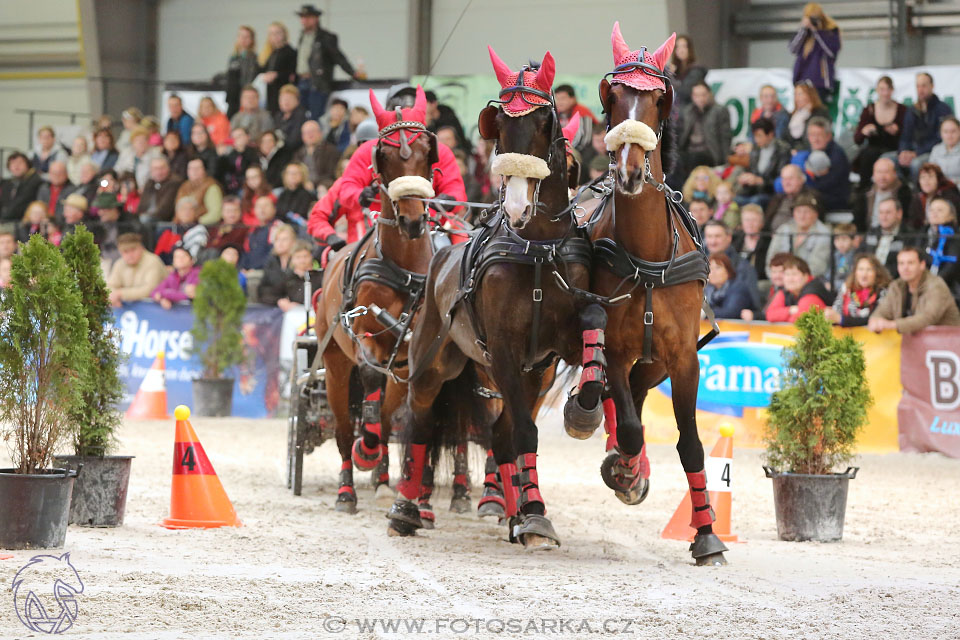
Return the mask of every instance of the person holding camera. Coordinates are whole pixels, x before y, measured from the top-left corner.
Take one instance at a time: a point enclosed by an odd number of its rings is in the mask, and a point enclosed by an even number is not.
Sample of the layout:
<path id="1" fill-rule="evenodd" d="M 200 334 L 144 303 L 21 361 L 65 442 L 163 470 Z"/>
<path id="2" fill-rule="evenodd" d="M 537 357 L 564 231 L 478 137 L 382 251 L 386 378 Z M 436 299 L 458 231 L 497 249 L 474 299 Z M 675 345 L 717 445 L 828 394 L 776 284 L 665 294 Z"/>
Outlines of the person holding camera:
<path id="1" fill-rule="evenodd" d="M 800 28 L 789 44 L 790 51 L 796 55 L 793 76 L 794 86 L 807 80 L 815 87 L 824 103 L 828 102 L 835 88 L 835 69 L 836 59 L 841 47 L 841 37 L 839 27 L 824 11 L 819 3 L 810 2 L 805 5 Z"/>

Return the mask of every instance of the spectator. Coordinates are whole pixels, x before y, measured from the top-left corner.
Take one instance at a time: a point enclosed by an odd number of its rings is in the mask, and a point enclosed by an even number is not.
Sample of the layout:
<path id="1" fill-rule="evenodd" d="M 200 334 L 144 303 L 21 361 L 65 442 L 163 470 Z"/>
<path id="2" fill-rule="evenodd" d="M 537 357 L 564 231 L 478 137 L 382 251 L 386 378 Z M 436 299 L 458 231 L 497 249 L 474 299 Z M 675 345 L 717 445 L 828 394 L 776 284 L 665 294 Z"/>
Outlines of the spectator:
<path id="1" fill-rule="evenodd" d="M 758 281 L 766 278 L 765 268 L 767 251 L 770 244 L 770 236 L 762 233 L 764 214 L 762 209 L 757 204 L 747 204 L 741 211 L 741 229 L 734 234 L 732 244 L 740 259 L 750 264 L 754 268 L 755 277 Z"/>
<path id="2" fill-rule="evenodd" d="M 801 257 L 791 256 L 783 264 L 783 287 L 773 296 L 766 313 L 766 320 L 772 322 L 795 322 L 801 314 L 813 308 L 826 309 L 833 298 L 819 279 L 814 278 L 808 265 Z"/>
<path id="3" fill-rule="evenodd" d="M 273 119 L 269 112 L 260 108 L 259 103 L 259 92 L 254 86 L 245 86 L 241 92 L 240 109 L 230 120 L 231 129 L 235 132 L 237 128 L 243 128 L 248 134 L 250 139 L 257 140 L 264 131 L 273 130 Z"/>
<path id="4" fill-rule="evenodd" d="M 130 146 L 120 154 L 116 164 L 117 173 L 129 172 L 133 173 L 136 180 L 138 189 L 142 191 L 145 187 L 150 176 L 150 167 L 153 158 L 163 155 L 159 149 L 150 146 L 149 138 L 150 134 L 148 130 L 142 127 L 138 127 L 130 132 Z"/>
<path id="5" fill-rule="evenodd" d="M 267 35 L 267 41 L 262 49 L 258 60 L 262 71 L 262 78 L 266 84 L 266 101 L 267 109 L 273 118 L 279 111 L 278 97 L 281 87 L 296 81 L 297 52 L 289 45 L 289 34 L 285 25 L 281 22 L 275 21 L 269 25 Z"/>
<path id="6" fill-rule="evenodd" d="M 900 249 L 909 244 L 910 239 L 907 229 L 902 225 L 903 213 L 903 207 L 897 199 L 890 197 L 880 201 L 877 215 L 878 223 L 869 229 L 864 240 L 864 250 L 872 255 L 892 273 L 896 271 L 897 255 Z"/>
<path id="7" fill-rule="evenodd" d="M 307 118 L 304 108 L 300 103 L 300 94 L 298 89 L 291 83 L 280 88 L 278 100 L 279 111 L 274 118 L 275 129 L 280 133 L 286 147 L 290 153 L 296 153 L 302 145 L 301 129 Z"/>
<path id="8" fill-rule="evenodd" d="M 76 194 L 70 194 L 63 199 L 62 206 L 62 213 L 57 217 L 62 220 L 61 231 L 63 235 L 73 232 L 75 226 L 84 222 L 89 205 L 88 201 L 82 195 Z"/>
<path id="9" fill-rule="evenodd" d="M 167 310 L 171 309 L 174 303 L 183 302 L 194 298 L 199 278 L 200 268 L 195 264 L 193 255 L 184 246 L 176 245 L 172 253 L 172 264 L 173 268 L 163 281 L 152 291 L 151 298 Z"/>
<path id="10" fill-rule="evenodd" d="M 17 228 L 17 242 L 27 243 L 31 235 L 38 234 L 55 245 L 60 246 L 61 233 L 49 215 L 46 204 L 40 201 L 34 201 L 27 206 L 23 221 Z"/>
<path id="11" fill-rule="evenodd" d="M 17 253 L 18 248 L 16 239 L 13 232 L 7 229 L 0 228 L 0 259 L 8 259 L 12 256 Z"/>
<path id="12" fill-rule="evenodd" d="M 121 112 L 121 122 L 123 129 L 119 138 L 116 142 L 117 151 L 121 154 L 131 146 L 131 137 L 134 130 L 138 128 L 143 117 L 142 111 L 135 107 L 130 107 Z"/>
<path id="13" fill-rule="evenodd" d="M 223 144 L 230 136 L 230 128 L 229 119 L 217 106 L 211 97 L 205 96 L 200 100 L 198 108 L 198 115 L 200 122 L 191 127 L 189 138 L 183 140 L 185 147 L 188 140 L 195 146 L 193 130 L 201 123 L 208 135 L 208 141 L 205 145 L 212 148 Z"/>
<path id="14" fill-rule="evenodd" d="M 853 267 L 855 253 L 857 248 L 856 235 L 857 231 L 856 226 L 848 223 L 834 225 L 832 240 L 834 249 L 828 272 L 824 277 L 827 287 L 834 293 L 839 291 Z"/>
<path id="15" fill-rule="evenodd" d="M 120 258 L 118 243 L 120 236 L 129 233 L 141 233 L 142 229 L 138 221 L 129 214 L 121 211 L 121 204 L 114 193 L 104 192 L 97 195 L 92 205 L 97 209 L 99 216 L 96 229 L 95 238 L 101 254 L 101 262 L 104 266 L 104 273 L 109 273 L 113 263 Z"/>
<path id="16" fill-rule="evenodd" d="M 222 191 L 217 181 L 207 175 L 204 163 L 201 158 L 194 158 L 188 162 L 186 172 L 187 180 L 181 184 L 176 194 L 176 202 L 187 196 L 193 197 L 197 203 L 198 223 L 205 225 L 213 225 L 220 221 L 223 196 Z"/>
<path id="17" fill-rule="evenodd" d="M 261 134 L 258 143 L 259 156 L 258 158 L 259 164 L 264 173 L 266 181 L 272 189 L 281 186 L 283 168 L 290 162 L 290 154 L 283 144 L 278 142 L 275 132 L 271 130 Z"/>
<path id="18" fill-rule="evenodd" d="M 728 256 L 723 253 L 710 255 L 708 281 L 704 289 L 704 298 L 710 305 L 717 319 L 741 319 L 744 310 L 750 311 L 753 304 L 750 290 L 747 285 L 739 280 L 738 274 Z"/>
<path id="19" fill-rule="evenodd" d="M 54 162 L 66 162 L 69 156 L 57 140 L 53 128 L 49 126 L 42 126 L 37 133 L 37 146 L 33 152 L 32 163 L 35 168 L 41 175 L 45 177 L 49 170 L 50 164 Z"/>
<path id="20" fill-rule="evenodd" d="M 298 43 L 296 72 L 299 79 L 298 87 L 303 101 L 311 118 L 318 119 L 324 114 L 327 100 L 332 89 L 335 65 L 339 65 L 352 78 L 360 80 L 366 77 L 361 68 L 355 70 L 339 47 L 338 36 L 319 27 L 319 18 L 322 12 L 311 4 L 304 4 L 297 13 L 300 18 L 302 29 Z"/>
<path id="21" fill-rule="evenodd" d="M 176 195 L 182 182 L 181 178 L 173 175 L 166 157 L 161 156 L 152 158 L 150 165 L 150 178 L 147 182 L 140 197 L 136 212 L 142 222 L 147 223 L 171 221 L 174 216 L 176 201 Z"/>
<path id="22" fill-rule="evenodd" d="M 921 249 L 912 246 L 903 248 L 897 255 L 897 265 L 899 277 L 890 284 L 887 293 L 879 303 L 868 321 L 868 329 L 878 332 L 893 328 L 902 334 L 914 333 L 930 326 L 960 326 L 960 313 L 947 285 L 942 279 L 928 271 Z"/>
<path id="23" fill-rule="evenodd" d="M 723 221 L 727 228 L 731 230 L 738 228 L 740 225 L 740 209 L 733 197 L 733 187 L 729 182 L 723 181 L 717 185 L 715 192 L 715 209 L 713 219 Z"/>
<path id="24" fill-rule="evenodd" d="M 9 288 L 11 281 L 12 260 L 8 257 L 0 258 L 0 288 L 4 289 Z"/>
<path id="25" fill-rule="evenodd" d="M 815 176 L 811 181 L 811 186 L 821 194 L 824 211 L 833 211 L 849 209 L 849 195 L 850 185 L 849 180 L 850 168 L 845 152 L 833 139 L 830 123 L 826 118 L 813 118 L 808 122 L 807 133 L 808 141 L 812 152 L 822 151 L 830 158 L 830 167 L 824 174 Z"/>
<path id="26" fill-rule="evenodd" d="M 201 123 L 195 123 L 191 131 L 191 144 L 187 152 L 188 161 L 195 158 L 201 159 L 204 164 L 207 175 L 212 177 L 216 177 L 220 175 L 221 166 L 220 168 L 221 159 L 214 145 L 214 143 L 205 125 Z"/>
<path id="27" fill-rule="evenodd" d="M 169 115 L 165 131 L 168 134 L 172 132 L 177 134 L 180 144 L 180 148 L 184 147 L 190 139 L 192 128 L 194 124 L 194 118 L 184 110 L 182 100 L 178 94 L 171 94 L 167 100 L 167 104 Z"/>
<path id="28" fill-rule="evenodd" d="M 789 44 L 789 49 L 796 57 L 793 73 L 793 83 L 809 82 L 817 91 L 822 101 L 827 101 L 832 94 L 835 86 L 835 67 L 836 59 L 841 47 L 841 34 L 838 26 L 823 10 L 819 3 L 809 2 L 804 8 L 803 16 L 800 28 Z"/>
<path id="29" fill-rule="evenodd" d="M 241 207 L 243 214 L 243 220 L 244 224 L 253 227 L 259 224 L 256 214 L 254 212 L 255 201 L 262 196 L 266 196 L 276 200 L 272 194 L 272 190 L 270 186 L 266 181 L 264 172 L 260 167 L 255 165 L 248 168 L 245 174 L 245 178 L 241 201 Z"/>
<path id="30" fill-rule="evenodd" d="M 807 143 L 807 124 L 813 117 L 821 117 L 829 119 L 829 112 L 821 101 L 819 95 L 812 85 L 806 84 L 796 84 L 794 88 L 794 110 L 789 119 L 784 135 L 782 139 L 795 151 L 808 148 Z"/>
<path id="31" fill-rule="evenodd" d="M 78 172 L 78 182 L 76 183 L 74 192 L 79 193 L 91 201 L 95 198 L 100 184 L 99 175 L 99 166 L 88 157 L 79 165 Z M 91 208 L 91 214 L 95 213 Z"/>
<path id="32" fill-rule="evenodd" d="M 756 107 L 750 116 L 751 130 L 751 138 L 756 144 L 755 131 L 751 126 L 763 117 L 770 120 L 774 127 L 773 133 L 776 139 L 783 140 L 790 118 L 780 101 L 776 88 L 769 84 L 761 87 L 759 96 L 760 100 L 760 106 Z"/>
<path id="33" fill-rule="evenodd" d="M 790 253 L 804 260 L 808 272 L 818 277 L 826 273 L 831 250 L 831 230 L 818 217 L 820 202 L 818 198 L 810 194 L 804 194 L 797 197 L 794 203 L 791 221 L 785 223 L 777 229 L 772 239 L 769 251 L 770 256 L 783 252 Z"/>
<path id="34" fill-rule="evenodd" d="M 105 170 L 113 168 L 119 158 L 119 154 L 116 148 L 115 141 L 112 131 L 106 128 L 96 130 L 94 137 L 94 150 L 91 155 L 91 159 L 99 166 L 101 170 Z"/>
<path id="35" fill-rule="evenodd" d="M 848 275 L 835 300 L 832 308 L 825 309 L 824 313 L 828 320 L 843 327 L 866 326 L 871 315 L 884 295 L 891 281 L 891 277 L 888 271 L 873 255 L 859 254 L 855 260 L 855 267 Z"/>
<path id="36" fill-rule="evenodd" d="M 944 198 L 935 198 L 931 203 L 928 213 L 927 242 L 926 251 L 931 257 L 930 273 L 939 276 L 946 284 L 955 298 L 960 300 L 960 245 L 960 234 L 958 236 L 957 211 L 953 203 Z"/>
<path id="37" fill-rule="evenodd" d="M 237 127 L 232 130 L 232 149 L 225 155 L 221 157 L 220 179 L 226 193 L 237 194 L 241 191 L 247 170 L 251 165 L 258 166 L 258 155 L 256 149 L 249 146 L 249 135 L 246 129 L 242 127 Z"/>
<path id="38" fill-rule="evenodd" d="M 916 231 L 922 228 L 927 224 L 927 215 L 930 204 L 935 197 L 942 197 L 951 201 L 955 207 L 960 206 L 960 192 L 955 184 L 946 178 L 939 166 L 931 163 L 926 163 L 921 166 L 918 177 L 918 190 L 910 202 L 908 218 L 908 226 Z"/>
<path id="39" fill-rule="evenodd" d="M 238 267 L 242 250 L 239 245 L 229 244 L 223 247 L 219 254 L 220 259 L 234 267 L 237 271 L 238 281 L 245 295 L 247 294 L 247 279 L 245 274 Z"/>
<path id="40" fill-rule="evenodd" d="M 572 147 L 579 150 L 587 147 L 592 137 L 592 129 L 600 127 L 600 122 L 589 108 L 579 103 L 572 85 L 562 84 L 554 88 L 555 100 L 561 126 L 566 126 L 576 113 L 580 115 L 580 123 L 578 131 L 575 137 L 571 142 Z M 463 131 L 458 122 L 455 127 L 459 140 L 464 140 Z M 451 126 L 448 122 L 443 125 L 437 125 L 437 129 L 441 126 Z M 430 110 L 428 104 L 428 124 Z"/>
<path id="41" fill-rule="evenodd" d="M 128 233 L 118 237 L 117 244 L 121 258 L 114 263 L 107 279 L 107 285 L 111 291 L 110 300 L 113 307 L 121 307 L 123 303 L 147 299 L 156 287 L 167 275 L 167 271 L 159 257 L 145 250 L 140 234 Z"/>
<path id="42" fill-rule="evenodd" d="M 680 157 L 683 166 L 687 171 L 699 165 L 716 166 L 724 163 L 730 150 L 731 137 L 730 118 L 726 107 L 715 103 L 709 86 L 702 82 L 692 86 L 691 102 L 682 109 L 680 119 L 680 135 L 679 139 Z"/>
<path id="43" fill-rule="evenodd" d="M 57 218 L 61 217 L 64 199 L 73 192 L 74 186 L 68 181 L 66 163 L 59 160 L 50 163 L 48 168 L 47 181 L 38 189 L 37 199 L 47 204 L 49 214 Z"/>
<path id="44" fill-rule="evenodd" d="M 199 256 L 201 250 L 208 245 L 209 234 L 207 228 L 203 225 L 198 223 L 197 207 L 198 203 L 191 195 L 177 201 L 173 224 L 164 229 L 160 234 L 155 247 L 155 252 L 165 264 L 170 265 L 174 248 L 179 245 L 187 249 L 196 260 Z"/>
<path id="45" fill-rule="evenodd" d="M 897 152 L 906 112 L 906 107 L 892 99 L 893 91 L 893 80 L 888 76 L 882 76 L 877 82 L 876 88 L 877 98 L 876 102 L 868 104 L 862 111 L 853 139 L 857 145 L 862 145 L 859 153 L 853 164 L 853 168 L 860 176 L 861 187 L 868 184 L 867 179 L 880 155 Z"/>
<path id="46" fill-rule="evenodd" d="M 294 364 L 294 353 L 293 344 L 296 338 L 299 327 L 303 324 L 305 317 L 304 306 L 306 302 L 304 298 L 304 284 L 310 270 L 313 266 L 313 258 L 310 245 L 302 240 L 293 247 L 289 271 L 279 291 L 270 291 L 269 296 L 279 295 L 283 296 L 271 302 L 267 302 L 261 294 L 261 300 L 267 304 L 274 304 L 284 312 L 283 322 L 281 328 L 279 358 L 281 371 L 288 371 Z"/>
<path id="47" fill-rule="evenodd" d="M 726 256 L 737 275 L 738 282 L 744 286 L 749 293 L 750 301 L 749 309 L 758 308 L 760 300 L 756 269 L 747 261 L 742 259 L 732 244 L 733 239 L 731 231 L 724 223 L 718 220 L 710 220 L 704 226 L 703 233 L 704 243 L 709 254 L 713 256 L 722 254 Z"/>
<path id="48" fill-rule="evenodd" d="M 80 183 L 80 167 L 82 163 L 90 160 L 91 156 L 88 150 L 88 145 L 87 138 L 83 135 L 77 135 L 74 139 L 71 149 L 71 153 L 66 162 L 68 179 L 74 184 Z"/>
<path id="49" fill-rule="evenodd" d="M 436 134 L 440 127 L 453 127 L 461 143 L 461 147 L 465 152 L 470 153 L 469 146 L 466 142 L 466 136 L 462 125 L 452 108 L 447 105 L 439 103 L 437 95 L 432 91 L 425 91 L 426 103 L 426 123 L 429 130 Z M 562 87 L 555 87 L 554 92 L 556 101 L 563 100 L 556 95 Z M 364 116 L 360 121 L 367 118 L 370 114 L 357 114 Z M 359 122 L 352 123 L 354 130 Z M 351 121 L 353 121 L 353 111 L 351 111 Z M 559 113 L 563 122 L 563 112 Z M 571 97 L 573 92 L 570 90 Z"/>
<path id="50" fill-rule="evenodd" d="M 759 118 L 751 124 L 754 142 L 750 155 L 748 168 L 737 177 L 738 190 L 736 200 L 741 206 L 750 203 L 766 206 L 772 198 L 774 193 L 774 182 L 784 166 L 790 162 L 791 157 L 789 145 L 775 137 L 775 126 L 773 121 L 767 118 Z"/>
<path id="51" fill-rule="evenodd" d="M 325 140 L 337 148 L 341 155 L 350 143 L 351 133 L 348 116 L 348 103 L 340 98 L 334 98 L 327 106 L 326 112 L 318 121 L 323 132 Z"/>
<path id="52" fill-rule="evenodd" d="M 297 244 L 297 236 L 294 228 L 288 225 L 279 225 L 276 230 L 271 252 L 263 267 L 263 274 L 258 291 L 258 299 L 262 304 L 276 305 L 279 299 L 284 298 L 288 279 L 292 272 L 292 257 Z"/>
<path id="53" fill-rule="evenodd" d="M 792 219 L 792 211 L 797 198 L 802 194 L 817 195 L 815 191 L 806 185 L 806 177 L 802 169 L 794 164 L 787 164 L 780 171 L 781 184 L 783 192 L 773 196 L 765 211 L 765 219 L 764 230 L 771 231 Z"/>
<path id="54" fill-rule="evenodd" d="M 254 209 L 259 225 L 249 233 L 246 251 L 242 258 L 241 265 L 246 270 L 258 270 L 263 269 L 273 246 L 278 228 L 285 225 L 276 219 L 276 211 L 274 201 L 271 196 L 264 195 L 257 198 L 254 204 Z"/>
<path id="55" fill-rule="evenodd" d="M 862 195 L 858 193 L 854 195 L 854 222 L 860 231 L 879 225 L 878 215 L 880 202 L 889 198 L 895 198 L 900 204 L 902 209 L 907 208 L 910 204 L 912 193 L 909 186 L 900 181 L 894 161 L 889 158 L 877 158 L 873 168 L 871 188 Z"/>
<path id="56" fill-rule="evenodd" d="M 306 220 L 313 205 L 318 199 L 304 187 L 308 171 L 304 165 L 296 163 L 290 163 L 284 168 L 282 176 L 283 187 L 278 193 L 276 206 L 279 218 L 291 223 L 295 222 L 302 226 L 306 226 Z M 294 216 L 298 216 L 299 220 L 295 220 Z"/>
<path id="57" fill-rule="evenodd" d="M 707 200 L 699 198 L 694 198 L 689 205 L 689 214 L 693 217 L 702 233 L 706 224 L 712 220 L 714 211 L 711 203 Z"/>
<path id="58" fill-rule="evenodd" d="M 667 66 L 673 77 L 675 109 L 681 110 L 690 103 L 693 87 L 705 81 L 707 70 L 702 66 L 696 64 L 696 57 L 694 45 L 689 36 L 681 35 L 676 38 L 674 50 Z"/>
<path id="59" fill-rule="evenodd" d="M 369 111 L 361 105 L 355 105 L 350 109 L 349 122 L 351 130 L 351 146 L 359 146 L 362 142 L 357 133 L 358 129 L 363 122 L 370 122 L 376 127 L 375 121 L 371 120 Z M 464 144 L 469 146 L 469 140 L 464 139 Z M 466 152 L 469 156 L 469 151 Z"/>
<path id="60" fill-rule="evenodd" d="M 27 206 L 36 199 L 39 191 L 43 184 L 43 180 L 26 155 L 20 152 L 14 152 L 7 157 L 6 167 L 11 177 L 0 182 L 0 221 L 19 223 L 24 216 Z"/>
<path id="61" fill-rule="evenodd" d="M 454 150 L 460 151 L 462 154 L 462 142 L 459 138 L 455 129 L 449 126 L 443 126 L 437 132 L 437 141 Z"/>
<path id="62" fill-rule="evenodd" d="M 933 147 L 930 154 L 929 162 L 938 165 L 946 177 L 955 183 L 960 179 L 960 120 L 951 115 L 942 119 L 940 127 L 940 137 L 942 141 Z"/>
<path id="63" fill-rule="evenodd" d="M 684 196 L 684 200 L 689 202 L 695 199 L 702 199 L 713 203 L 716 193 L 716 189 L 721 181 L 717 174 L 707 166 L 698 166 L 692 170 L 683 185 L 682 191 Z M 609 159 L 607 159 L 607 165 L 609 165 Z"/>
<path id="64" fill-rule="evenodd" d="M 117 194 L 125 212 L 133 214 L 137 214 L 141 197 L 134 175 L 129 172 L 124 172 L 119 175 L 117 179 L 118 187 Z"/>
<path id="65" fill-rule="evenodd" d="M 316 188 L 322 187 L 329 188 L 335 179 L 334 173 L 340 154 L 336 146 L 323 138 L 319 124 L 308 119 L 302 126 L 301 130 L 303 145 L 294 157 L 294 161 L 305 164 L 309 170 L 310 183 Z"/>
<path id="66" fill-rule="evenodd" d="M 236 196 L 227 196 L 223 199 L 221 220 L 219 224 L 209 227 L 209 231 L 207 247 L 219 250 L 228 245 L 245 246 L 249 229 L 242 221 L 242 216 L 240 198 Z"/>
<path id="67" fill-rule="evenodd" d="M 181 143 L 179 134 L 176 131 L 166 132 L 163 139 L 162 152 L 167 159 L 173 174 L 181 178 L 186 177 L 186 168 L 188 157 L 186 152 Z"/>
<path id="68" fill-rule="evenodd" d="M 954 114 L 952 108 L 946 103 L 941 101 L 933 91 L 934 86 L 932 77 L 929 73 L 921 72 L 916 75 L 917 100 L 908 108 L 904 119 L 903 132 L 900 138 L 898 162 L 903 171 L 909 169 L 911 179 L 916 179 L 921 166 L 926 163 L 930 153 L 935 145 L 941 142 L 940 127 L 943 118 Z"/>
<path id="69" fill-rule="evenodd" d="M 259 66 L 255 49 L 255 33 L 252 27 L 246 26 L 239 26 L 233 52 L 228 61 L 228 66 L 226 74 L 226 100 L 228 107 L 226 118 L 231 118 L 240 110 L 241 90 L 252 83 L 259 72 Z"/>
<path id="70" fill-rule="evenodd" d="M 148 142 L 151 147 L 159 147 L 162 143 L 162 136 L 160 132 L 161 128 L 159 120 L 156 116 L 148 115 L 141 120 L 140 126 L 148 131 Z"/>

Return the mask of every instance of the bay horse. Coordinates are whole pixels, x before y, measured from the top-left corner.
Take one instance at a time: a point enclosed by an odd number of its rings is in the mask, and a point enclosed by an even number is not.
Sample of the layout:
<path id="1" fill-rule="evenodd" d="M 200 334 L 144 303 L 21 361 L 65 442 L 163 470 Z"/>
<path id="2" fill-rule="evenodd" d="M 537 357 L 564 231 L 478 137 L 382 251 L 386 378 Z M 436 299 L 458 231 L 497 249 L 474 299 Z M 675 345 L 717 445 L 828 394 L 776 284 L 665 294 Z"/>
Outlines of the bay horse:
<path id="1" fill-rule="evenodd" d="M 440 250 L 432 261 L 426 283 L 423 310 L 413 334 L 410 349 L 411 376 L 404 416 L 410 440 L 396 499 L 388 514 L 390 535 L 412 535 L 422 524 L 415 502 L 419 493 L 426 450 L 438 425 L 434 418 L 436 399 L 444 384 L 471 367 L 482 366 L 502 396 L 503 408 L 492 427 L 492 447 L 502 485 L 510 539 L 531 549 L 559 547 L 560 540 L 546 514 L 537 476 L 537 428 L 531 414 L 539 399 L 545 372 L 557 358 L 585 366 L 592 377 L 580 380 L 580 413 L 599 424 L 603 383 L 603 329 L 607 318 L 600 305 L 585 305 L 559 284 L 588 287 L 591 252 L 588 238 L 573 222 L 565 144 L 551 90 L 556 66 L 549 51 L 541 63 L 512 72 L 490 47 L 489 52 L 500 86 L 500 99 L 480 112 L 479 129 L 483 138 L 497 140 L 497 154 L 491 169 L 504 177 L 498 210 L 469 242 Z"/>
<path id="2" fill-rule="evenodd" d="M 672 401 L 679 434 L 677 448 L 688 482 L 692 503 L 691 526 L 698 531 L 690 549 L 698 565 L 724 564 L 727 549 L 711 529 L 714 518 L 706 487 L 703 448 L 696 425 L 696 405 L 700 367 L 697 354 L 703 291 L 709 264 L 695 223 L 681 207 L 674 191 L 664 184 L 672 139 L 669 120 L 674 92 L 664 69 L 672 52 L 676 33 L 651 55 L 645 48 L 631 52 L 615 23 L 612 35 L 615 68 L 600 81 L 600 99 L 607 118 L 606 145 L 615 169 L 614 191 L 591 232 L 596 254 L 590 291 L 606 297 L 631 292 L 627 302 L 608 307 L 607 344 L 607 376 L 610 398 L 604 400 L 610 452 L 602 468 L 603 479 L 625 504 L 640 504 L 649 490 L 649 466 L 646 460 L 641 412 L 648 390 L 670 376 L 672 387 Z"/>

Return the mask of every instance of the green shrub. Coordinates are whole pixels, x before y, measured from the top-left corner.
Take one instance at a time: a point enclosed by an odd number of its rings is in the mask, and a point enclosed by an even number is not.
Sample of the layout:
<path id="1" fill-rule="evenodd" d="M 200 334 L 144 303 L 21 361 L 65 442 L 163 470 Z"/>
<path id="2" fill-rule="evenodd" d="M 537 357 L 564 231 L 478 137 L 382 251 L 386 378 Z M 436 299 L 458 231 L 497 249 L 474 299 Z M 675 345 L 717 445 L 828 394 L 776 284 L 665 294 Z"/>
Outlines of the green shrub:
<path id="1" fill-rule="evenodd" d="M 865 360 L 861 346 L 849 334 L 840 339 L 834 337 L 831 325 L 820 310 L 814 309 L 801 315 L 795 323 L 799 331 L 795 345 L 784 350 L 785 368 L 780 390 L 773 394 L 768 411 L 766 440 L 768 464 L 776 469 L 809 474 L 827 474 L 851 459 L 857 434 L 867 421 L 867 408 L 874 403 L 865 377 Z"/>
<path id="2" fill-rule="evenodd" d="M 207 262 L 201 270 L 193 304 L 195 320 L 191 333 L 194 341 L 194 348 L 202 348 L 201 357 L 204 367 L 204 379 L 220 379 L 226 369 L 243 361 L 244 353 L 241 330 L 243 316 L 246 306 L 246 299 L 238 280 L 236 269 L 228 263 L 218 258 Z"/>
<path id="3" fill-rule="evenodd" d="M 109 301 L 109 292 L 103 277 L 100 261 L 100 252 L 91 233 L 81 224 L 73 232 L 64 236 L 61 249 L 65 262 L 75 275 L 87 321 L 91 358 L 88 377 L 90 384 L 83 394 L 83 403 L 71 417 L 76 425 L 74 444 L 76 454 L 80 456 L 103 456 L 116 445 L 115 433 L 123 419 L 117 407 L 122 399 L 123 389 L 118 370 L 120 359 L 117 332 L 113 325 L 113 315 Z"/>
<path id="4" fill-rule="evenodd" d="M 33 235 L 25 245 L 21 245 L 22 253 L 12 257 L 11 284 L 0 296 L 0 421 L 3 435 L 18 473 L 32 473 L 49 467 L 56 449 L 73 434 L 74 416 L 80 411 L 89 383 L 90 350 L 87 323 L 76 279 L 67 267 L 58 249 L 38 235 Z"/>

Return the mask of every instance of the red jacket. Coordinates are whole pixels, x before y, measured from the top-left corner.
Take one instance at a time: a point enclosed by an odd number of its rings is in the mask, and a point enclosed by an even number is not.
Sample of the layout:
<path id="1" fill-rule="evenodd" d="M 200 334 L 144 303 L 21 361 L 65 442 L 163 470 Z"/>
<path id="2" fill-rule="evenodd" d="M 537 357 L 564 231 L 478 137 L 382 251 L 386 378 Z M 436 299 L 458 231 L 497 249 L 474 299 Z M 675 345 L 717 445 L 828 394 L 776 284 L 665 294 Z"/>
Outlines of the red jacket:
<path id="1" fill-rule="evenodd" d="M 341 184 L 339 194 L 340 205 L 350 211 L 354 209 L 360 210 L 358 199 L 361 191 L 373 181 L 373 173 L 371 165 L 372 149 L 378 143 L 375 139 L 360 145 L 352 156 L 339 181 Z M 434 174 L 434 190 L 437 195 L 443 194 L 451 196 L 456 200 L 466 201 L 465 187 L 453 152 L 443 143 L 438 142 L 438 162 L 432 167 Z M 371 206 L 372 211 L 380 212 L 379 194 Z M 453 242 L 463 241 L 467 238 L 454 236 Z M 461 207 L 456 207 L 454 213 L 461 211 Z"/>
<path id="2" fill-rule="evenodd" d="M 817 280 L 810 278 L 800 293 L 799 298 L 794 297 L 782 288 L 777 291 L 769 305 L 766 312 L 766 320 L 770 322 L 795 322 L 800 315 L 812 308 L 824 309 L 828 307 L 822 296 L 827 295 L 824 286 Z M 789 313 L 792 305 L 798 306 L 797 312 L 793 314 Z"/>
<path id="3" fill-rule="evenodd" d="M 347 220 L 347 242 L 351 243 L 358 240 L 366 228 L 364 217 L 362 211 L 359 206 L 351 208 L 346 206 L 340 199 L 342 178 L 336 180 L 327 192 L 313 207 L 310 212 L 307 227 L 308 233 L 323 243 L 332 234 L 336 233 L 334 226 L 339 219 L 345 216 Z"/>

